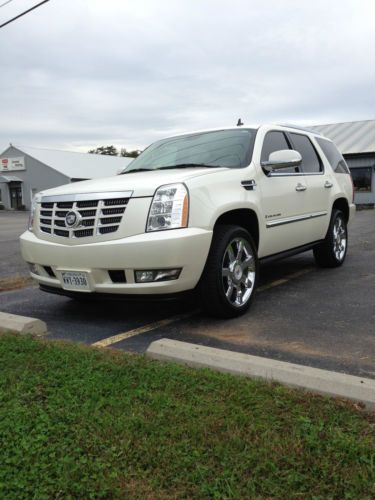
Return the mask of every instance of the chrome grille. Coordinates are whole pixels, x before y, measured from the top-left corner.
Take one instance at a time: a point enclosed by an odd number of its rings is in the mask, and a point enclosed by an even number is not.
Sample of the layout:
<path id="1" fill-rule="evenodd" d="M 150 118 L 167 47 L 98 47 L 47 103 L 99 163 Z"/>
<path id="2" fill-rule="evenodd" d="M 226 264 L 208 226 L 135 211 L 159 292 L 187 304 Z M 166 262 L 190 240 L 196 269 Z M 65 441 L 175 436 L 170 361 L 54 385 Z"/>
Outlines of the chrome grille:
<path id="1" fill-rule="evenodd" d="M 117 193 L 110 193 L 80 194 L 68 196 L 49 196 L 43 197 L 41 201 L 40 218 L 40 230 L 51 235 L 64 238 L 80 238 L 98 236 L 116 232 L 121 222 L 132 192 Z M 71 228 L 66 222 L 66 215 L 70 212 L 75 212 L 80 222 Z"/>

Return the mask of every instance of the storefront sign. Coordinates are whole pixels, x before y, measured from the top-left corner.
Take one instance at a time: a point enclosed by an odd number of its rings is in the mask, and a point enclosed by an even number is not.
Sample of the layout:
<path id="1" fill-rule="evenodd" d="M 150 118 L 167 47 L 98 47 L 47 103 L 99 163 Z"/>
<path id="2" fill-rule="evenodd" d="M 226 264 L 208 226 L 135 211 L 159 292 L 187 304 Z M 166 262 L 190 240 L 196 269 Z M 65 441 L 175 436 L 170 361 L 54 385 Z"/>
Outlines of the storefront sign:
<path id="1" fill-rule="evenodd" d="M 25 162 L 24 157 L 15 157 L 11 158 L 0 158 L 0 172 L 17 171 L 21 170 L 25 170 Z"/>

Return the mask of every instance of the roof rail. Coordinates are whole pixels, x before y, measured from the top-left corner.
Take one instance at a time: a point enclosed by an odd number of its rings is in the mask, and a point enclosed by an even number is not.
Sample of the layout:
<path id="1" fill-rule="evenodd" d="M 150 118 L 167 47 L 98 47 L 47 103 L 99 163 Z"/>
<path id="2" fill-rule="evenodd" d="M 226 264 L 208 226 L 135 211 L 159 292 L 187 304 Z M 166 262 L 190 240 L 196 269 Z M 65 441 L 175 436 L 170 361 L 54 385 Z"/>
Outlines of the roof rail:
<path id="1" fill-rule="evenodd" d="M 304 131 L 318 135 L 322 136 L 324 135 L 315 130 L 300 126 L 291 124 L 283 123 L 284 124 L 279 124 L 277 125 L 282 126 L 290 128 Z"/>

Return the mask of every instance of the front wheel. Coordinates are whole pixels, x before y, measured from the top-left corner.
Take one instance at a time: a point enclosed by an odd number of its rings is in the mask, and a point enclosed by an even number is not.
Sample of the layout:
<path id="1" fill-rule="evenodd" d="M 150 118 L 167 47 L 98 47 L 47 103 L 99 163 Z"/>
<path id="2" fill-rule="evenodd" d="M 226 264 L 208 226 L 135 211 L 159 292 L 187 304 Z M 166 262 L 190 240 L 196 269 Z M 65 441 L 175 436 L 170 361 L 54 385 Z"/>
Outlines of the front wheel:
<path id="1" fill-rule="evenodd" d="M 201 301 L 204 309 L 213 316 L 225 318 L 236 317 L 246 312 L 250 306 L 258 279 L 258 262 L 256 249 L 250 234 L 244 229 L 238 226 L 224 225 L 218 227 L 215 231 L 204 271 L 198 287 Z"/>
<path id="2" fill-rule="evenodd" d="M 339 210 L 333 210 L 329 227 L 325 238 L 322 243 L 317 246 L 314 250 L 314 256 L 317 264 L 323 267 L 337 267 L 342 265 L 345 259 L 347 251 L 348 236 L 347 223 L 344 213 Z"/>

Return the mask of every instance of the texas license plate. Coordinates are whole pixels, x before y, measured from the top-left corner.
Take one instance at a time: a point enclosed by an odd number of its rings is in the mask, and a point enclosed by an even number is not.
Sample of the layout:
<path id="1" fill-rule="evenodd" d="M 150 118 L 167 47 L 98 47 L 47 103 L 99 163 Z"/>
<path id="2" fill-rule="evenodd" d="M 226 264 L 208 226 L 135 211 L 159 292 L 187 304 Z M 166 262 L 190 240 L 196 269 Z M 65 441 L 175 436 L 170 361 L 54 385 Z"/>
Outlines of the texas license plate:
<path id="1" fill-rule="evenodd" d="M 61 272 L 61 276 L 62 284 L 63 288 L 67 290 L 90 290 L 90 287 L 88 277 L 88 273 L 82 272 L 75 272 Z"/>

